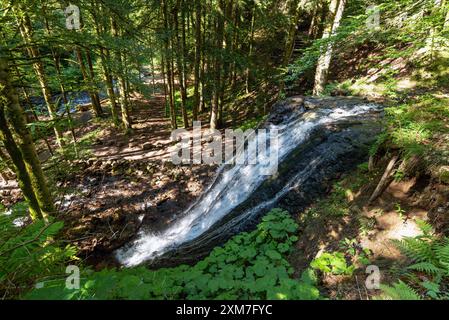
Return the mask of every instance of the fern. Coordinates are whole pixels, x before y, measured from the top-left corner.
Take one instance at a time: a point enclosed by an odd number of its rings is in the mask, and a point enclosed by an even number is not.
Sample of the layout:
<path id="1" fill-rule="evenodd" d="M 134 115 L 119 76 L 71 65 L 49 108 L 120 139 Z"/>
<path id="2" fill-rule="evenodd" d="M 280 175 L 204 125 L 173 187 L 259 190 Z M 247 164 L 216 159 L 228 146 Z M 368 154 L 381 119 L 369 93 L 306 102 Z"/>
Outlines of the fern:
<path id="1" fill-rule="evenodd" d="M 433 235 L 433 230 L 428 223 L 422 221 L 418 224 L 425 235 L 413 238 L 405 238 L 400 241 L 395 241 L 395 243 L 402 253 L 415 262 L 408 266 L 409 273 L 407 275 L 407 283 L 400 281 L 390 286 L 385 286 L 382 288 L 384 293 L 383 297 L 394 299 L 414 299 L 418 297 L 420 292 L 425 297 L 435 299 L 443 299 L 448 296 L 449 292 L 444 292 L 444 286 L 440 291 L 440 283 L 447 283 L 447 277 L 449 277 L 449 238 L 439 238 Z M 425 273 L 429 279 L 423 282 L 419 279 L 423 279 L 415 272 Z M 419 288 L 419 293 L 413 289 L 409 284 L 411 284 L 415 287 Z"/>
<path id="2" fill-rule="evenodd" d="M 393 284 L 393 286 L 391 286 L 381 285 L 381 289 L 383 290 L 384 294 L 382 298 L 394 300 L 420 300 L 420 297 L 415 290 L 408 285 L 402 281 L 398 281 L 400 282 Z"/>
<path id="3" fill-rule="evenodd" d="M 421 219 L 417 219 L 416 222 L 418 226 L 424 235 L 425 236 L 432 236 L 434 233 L 433 226 L 429 223 L 428 222 Z"/>
<path id="4" fill-rule="evenodd" d="M 429 262 L 420 262 L 409 266 L 408 269 L 422 272 L 433 275 L 437 275 L 444 271 L 433 264 Z"/>
<path id="5" fill-rule="evenodd" d="M 393 241 L 400 251 L 406 256 L 416 262 L 423 262 L 431 260 L 434 258 L 434 254 L 432 251 L 432 244 L 424 239 L 418 237 L 416 238 L 405 238 L 401 240 L 395 240 Z"/>
<path id="6" fill-rule="evenodd" d="M 434 249 L 435 255 L 438 260 L 438 262 L 443 269 L 444 269 L 446 276 L 449 276 L 449 238 L 445 238 L 440 244 L 435 245 Z"/>

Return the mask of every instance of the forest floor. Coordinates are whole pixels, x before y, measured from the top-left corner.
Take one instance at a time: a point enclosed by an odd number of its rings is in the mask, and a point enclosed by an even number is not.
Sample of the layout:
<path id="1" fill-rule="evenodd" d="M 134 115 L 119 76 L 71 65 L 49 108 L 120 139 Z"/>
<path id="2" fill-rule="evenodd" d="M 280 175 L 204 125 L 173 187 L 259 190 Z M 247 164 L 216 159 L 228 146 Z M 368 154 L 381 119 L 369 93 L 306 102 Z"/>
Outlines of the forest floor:
<path id="1" fill-rule="evenodd" d="M 393 182 L 375 202 L 369 204 L 369 199 L 383 173 L 381 170 L 370 173 L 365 170 L 359 169 L 343 176 L 336 184 L 330 195 L 318 201 L 307 210 L 298 214 L 300 228 L 299 239 L 291 259 L 292 264 L 297 272 L 306 269 L 312 260 L 325 252 L 343 252 L 348 264 L 357 267 L 353 275 L 321 274 L 320 280 L 321 290 L 331 299 L 352 299 L 368 300 L 380 294 L 380 290 L 367 290 L 365 284 L 367 276 L 365 264 L 360 263 L 361 257 L 369 259 L 369 265 L 376 265 L 381 273 L 381 283 L 388 283 L 393 279 L 397 279 L 400 266 L 407 262 L 393 241 L 407 237 L 414 237 L 422 234 L 419 221 L 425 221 L 431 224 L 438 233 L 446 234 L 449 226 L 449 216 L 444 213 L 449 211 L 449 190 L 446 185 L 434 181 L 425 176 Z"/>

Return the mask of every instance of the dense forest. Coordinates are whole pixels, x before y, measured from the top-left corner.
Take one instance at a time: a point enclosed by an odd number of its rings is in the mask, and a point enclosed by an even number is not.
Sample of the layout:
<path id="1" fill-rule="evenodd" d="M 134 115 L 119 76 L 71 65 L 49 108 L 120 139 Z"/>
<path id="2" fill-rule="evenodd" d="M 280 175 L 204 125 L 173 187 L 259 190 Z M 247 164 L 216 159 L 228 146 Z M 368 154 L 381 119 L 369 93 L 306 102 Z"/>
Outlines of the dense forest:
<path id="1" fill-rule="evenodd" d="M 449 2 L 445 0 L 155 0 L 0 0 L 0 299 L 172 299 L 403 300 L 449 300 Z M 268 141 L 268 151 L 276 154 L 275 174 L 265 175 L 266 162 L 223 163 L 221 156 L 228 132 L 242 134 L 241 147 L 260 151 L 262 138 Z M 189 134 L 187 155 L 192 161 L 173 162 L 183 141 L 178 133 Z M 231 136 L 231 159 L 239 159 L 239 150 Z M 268 129 L 269 139 L 259 134 Z"/>

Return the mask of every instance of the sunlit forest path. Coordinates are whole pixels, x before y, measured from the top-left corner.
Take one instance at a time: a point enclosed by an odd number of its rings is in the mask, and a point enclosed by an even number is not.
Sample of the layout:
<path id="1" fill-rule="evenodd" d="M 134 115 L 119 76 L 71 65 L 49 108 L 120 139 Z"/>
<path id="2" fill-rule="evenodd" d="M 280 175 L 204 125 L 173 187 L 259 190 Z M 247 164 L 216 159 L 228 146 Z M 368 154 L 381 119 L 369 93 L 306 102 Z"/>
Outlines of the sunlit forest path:
<path id="1" fill-rule="evenodd" d="M 166 114 L 165 106 L 166 104 L 162 84 L 159 84 L 157 78 L 153 89 L 152 79 L 144 78 L 144 81 L 154 94 L 149 99 L 140 94 L 136 93 L 132 95 L 133 108 L 131 115 L 133 126 L 132 134 L 126 135 L 121 131 L 111 128 L 107 128 L 100 133 L 93 148 L 93 155 L 99 159 L 104 160 L 122 159 L 129 160 L 160 160 L 169 156 L 167 148 L 171 142 L 170 137 L 171 132 L 170 121 Z"/>

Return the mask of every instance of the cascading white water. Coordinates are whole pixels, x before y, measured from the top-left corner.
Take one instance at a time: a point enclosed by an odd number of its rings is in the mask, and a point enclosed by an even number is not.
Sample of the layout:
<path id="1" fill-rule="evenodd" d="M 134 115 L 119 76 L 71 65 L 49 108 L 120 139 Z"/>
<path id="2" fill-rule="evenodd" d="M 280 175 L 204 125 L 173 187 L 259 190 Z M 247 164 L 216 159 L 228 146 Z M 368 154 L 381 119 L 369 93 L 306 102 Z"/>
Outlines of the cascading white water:
<path id="1" fill-rule="evenodd" d="M 135 266 L 145 261 L 153 259 L 180 245 L 198 237 L 249 197 L 268 177 L 264 174 L 267 166 L 274 165 L 270 163 L 259 163 L 257 164 L 237 164 L 230 168 L 223 166 L 219 168 L 215 180 L 197 201 L 176 221 L 164 231 L 157 233 L 148 233 L 141 231 L 135 241 L 126 247 L 117 250 L 116 255 L 119 262 L 126 266 Z M 306 140 L 315 127 L 324 125 L 331 124 L 356 116 L 379 110 L 381 106 L 374 104 L 363 104 L 344 107 L 324 109 L 318 109 L 306 112 L 298 116 L 292 116 L 285 124 L 271 125 L 268 129 L 277 129 L 279 134 L 277 148 L 279 163 L 294 149 Z M 258 210 L 267 206 L 276 201 L 289 190 L 305 180 L 310 169 L 318 163 L 311 162 L 307 168 L 298 173 L 270 200 L 259 204 L 254 208 L 237 217 L 237 219 L 246 219 Z M 248 141 L 248 143 L 257 143 L 257 139 Z"/>

